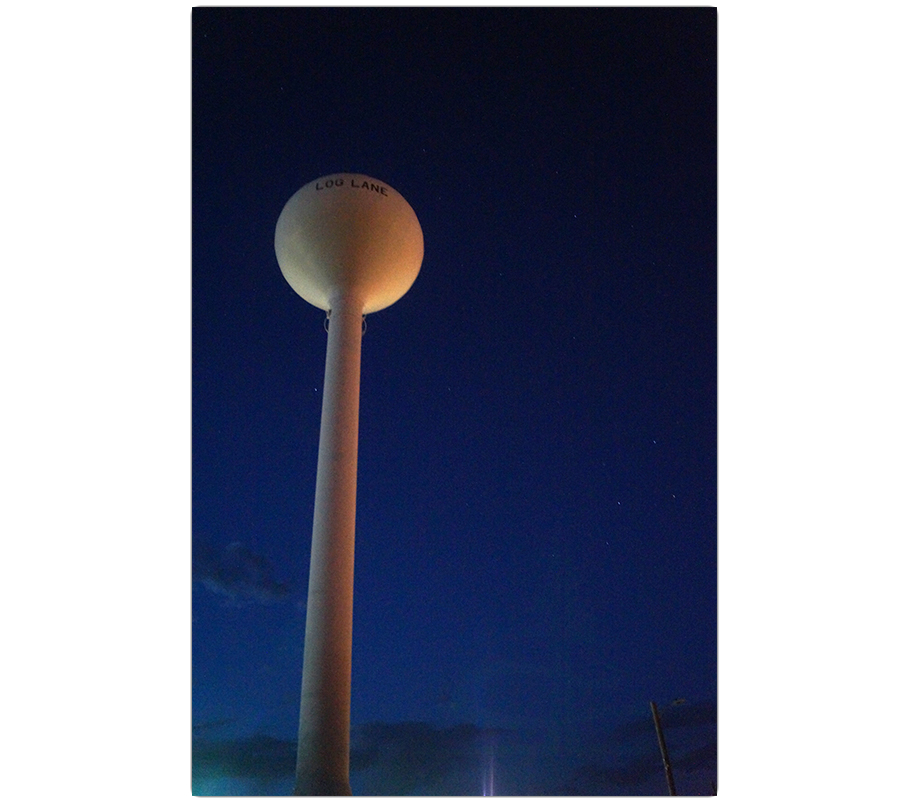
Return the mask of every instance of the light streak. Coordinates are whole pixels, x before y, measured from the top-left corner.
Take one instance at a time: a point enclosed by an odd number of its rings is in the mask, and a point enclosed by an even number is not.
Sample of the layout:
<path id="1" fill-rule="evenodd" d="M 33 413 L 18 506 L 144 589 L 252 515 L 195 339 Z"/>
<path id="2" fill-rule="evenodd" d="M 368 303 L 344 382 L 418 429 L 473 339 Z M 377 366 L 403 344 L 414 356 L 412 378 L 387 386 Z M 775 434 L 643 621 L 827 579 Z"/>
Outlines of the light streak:
<path id="1" fill-rule="evenodd" d="M 495 749 L 493 741 L 489 747 L 487 758 L 487 764 L 483 776 L 483 796 L 494 796 Z"/>

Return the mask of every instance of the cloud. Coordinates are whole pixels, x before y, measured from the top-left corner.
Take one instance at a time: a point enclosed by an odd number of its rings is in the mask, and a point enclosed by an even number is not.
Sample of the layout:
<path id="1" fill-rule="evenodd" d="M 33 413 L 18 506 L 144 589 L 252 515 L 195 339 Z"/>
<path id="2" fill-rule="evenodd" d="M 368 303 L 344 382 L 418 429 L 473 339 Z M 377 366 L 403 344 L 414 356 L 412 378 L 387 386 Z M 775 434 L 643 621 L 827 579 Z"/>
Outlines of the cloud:
<path id="1" fill-rule="evenodd" d="M 574 775 L 576 791 L 591 792 L 596 785 L 612 785 L 622 788 L 632 788 L 653 778 L 662 781 L 663 767 L 659 751 L 642 755 L 620 766 L 587 765 L 578 769 Z M 678 772 L 690 772 L 702 769 L 716 771 L 717 743 L 712 741 L 688 753 L 671 756 L 672 769 L 677 778 Z"/>
<path id="2" fill-rule="evenodd" d="M 479 787 L 485 747 L 495 735 L 467 723 L 440 729 L 427 723 L 403 722 L 399 723 L 371 723 L 353 727 L 351 734 L 351 776 L 360 794 L 395 795 L 472 795 Z M 218 722 L 194 727 L 192 778 L 197 792 L 205 781 L 224 778 L 254 780 L 256 789 L 263 790 L 271 783 L 284 781 L 287 789 L 295 773 L 296 741 L 278 739 L 264 735 L 228 740 L 208 739 L 209 730 L 219 728 Z"/>
<path id="3" fill-rule="evenodd" d="M 659 708 L 661 722 L 665 731 L 671 729 L 686 728 L 716 723 L 717 717 L 717 707 L 715 701 L 708 701 L 692 704 L 681 701 L 669 706 Z M 655 738 L 655 728 L 648 704 L 647 716 L 621 725 L 612 732 L 611 739 L 616 742 L 630 741 L 650 736 Z"/>
<path id="4" fill-rule="evenodd" d="M 423 722 L 369 723 L 351 727 L 351 783 L 357 795 L 399 796 L 470 795 L 481 793 L 489 748 L 496 751 L 498 782 L 506 794 L 558 796 L 563 795 L 646 795 L 665 786 L 662 764 L 651 719 L 649 733 L 634 747 L 618 745 L 614 753 L 595 748 L 596 758 L 576 768 L 558 768 L 558 760 L 540 746 L 532 747 L 515 733 L 485 729 L 470 723 L 443 727 Z M 193 779 L 201 788 L 204 781 L 226 778 L 244 781 L 245 795 L 288 795 L 293 783 L 297 742 L 261 735 L 241 739 L 219 740 L 211 738 L 228 720 L 195 726 L 193 752 Z M 685 793 L 698 794 L 714 776 L 697 778 L 696 772 L 715 771 L 717 755 L 716 741 L 706 736 L 669 748 L 677 785 L 686 787 Z M 680 723 L 694 727 L 709 712 L 699 709 Z M 644 721 L 621 725 L 618 732 L 627 734 Z M 703 733 L 709 736 L 710 728 L 704 723 Z"/>
<path id="5" fill-rule="evenodd" d="M 209 591 L 223 598 L 234 606 L 252 602 L 266 604 L 282 601 L 291 593 L 288 585 L 275 579 L 271 564 L 265 556 L 250 551 L 242 542 L 232 542 L 219 552 L 208 543 L 195 540 L 193 550 L 193 578 Z"/>
<path id="6" fill-rule="evenodd" d="M 194 737 L 207 737 L 211 734 L 226 728 L 228 728 L 236 724 L 237 720 L 233 718 L 228 718 L 193 724 L 192 731 Z"/>
<path id="7" fill-rule="evenodd" d="M 638 786 L 652 780 L 662 781 L 663 769 L 654 723 L 648 706 L 648 717 L 623 723 L 610 733 L 604 746 L 607 753 L 611 752 L 622 761 L 616 764 L 598 760 L 579 767 L 573 774 L 571 790 L 581 795 L 593 794 L 606 786 L 633 791 Z M 717 762 L 717 743 L 715 739 L 717 708 L 714 700 L 693 704 L 678 701 L 660 709 L 660 717 L 677 785 L 678 775 L 700 770 L 715 771 Z"/>
<path id="8" fill-rule="evenodd" d="M 192 753 L 192 780 L 196 783 L 207 779 L 219 777 L 249 778 L 264 781 L 271 781 L 293 776 L 296 762 L 296 741 L 281 740 L 264 735 L 256 735 L 249 738 L 230 740 L 208 740 L 194 737 Z M 194 792 L 198 792 L 195 784 Z"/>
<path id="9" fill-rule="evenodd" d="M 631 760 L 624 765 L 616 766 L 590 765 L 583 766 L 577 770 L 574 777 L 578 787 L 588 790 L 598 784 L 607 784 L 625 788 L 630 788 L 647 780 L 662 771 L 662 764 L 659 752 L 655 754 L 647 754 Z"/>
<path id="10" fill-rule="evenodd" d="M 404 722 L 400 723 L 369 723 L 355 728 L 351 753 L 351 773 L 362 774 L 366 791 L 383 795 L 446 795 L 452 793 L 467 795 L 476 787 L 480 773 L 484 746 L 489 738 L 487 733 L 475 725 L 463 724 L 442 728 L 421 722 Z"/>
<path id="11" fill-rule="evenodd" d="M 693 751 L 677 758 L 672 764 L 683 770 L 690 771 L 701 769 L 715 769 L 717 760 L 717 741 L 712 741 Z"/>

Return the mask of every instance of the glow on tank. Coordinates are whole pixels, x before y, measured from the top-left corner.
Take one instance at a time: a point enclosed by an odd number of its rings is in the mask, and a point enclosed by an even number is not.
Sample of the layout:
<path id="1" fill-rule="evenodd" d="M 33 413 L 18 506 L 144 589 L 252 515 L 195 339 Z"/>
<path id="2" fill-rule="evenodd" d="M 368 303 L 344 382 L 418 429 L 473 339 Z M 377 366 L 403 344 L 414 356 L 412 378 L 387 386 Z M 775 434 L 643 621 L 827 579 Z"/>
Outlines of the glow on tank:
<path id="1" fill-rule="evenodd" d="M 417 277 L 424 255 L 423 233 L 413 209 L 399 193 L 385 183 L 362 174 L 343 173 L 326 176 L 306 184 L 288 200 L 276 224 L 275 249 L 279 265 L 286 280 L 303 299 L 320 309 L 329 310 L 336 295 L 349 293 L 362 299 L 364 315 L 391 306 L 408 291 Z"/>

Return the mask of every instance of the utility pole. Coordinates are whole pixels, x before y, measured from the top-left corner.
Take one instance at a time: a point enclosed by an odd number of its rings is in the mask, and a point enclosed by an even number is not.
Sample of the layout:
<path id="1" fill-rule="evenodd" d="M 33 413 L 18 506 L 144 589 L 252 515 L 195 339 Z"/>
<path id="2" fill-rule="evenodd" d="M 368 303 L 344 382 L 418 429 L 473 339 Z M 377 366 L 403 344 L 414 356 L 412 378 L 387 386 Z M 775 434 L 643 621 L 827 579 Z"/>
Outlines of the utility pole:
<path id="1" fill-rule="evenodd" d="M 677 795 L 669 757 L 659 716 L 656 704 L 651 701 L 650 705 L 655 727 L 662 758 L 669 791 L 669 795 L 673 796 Z"/>

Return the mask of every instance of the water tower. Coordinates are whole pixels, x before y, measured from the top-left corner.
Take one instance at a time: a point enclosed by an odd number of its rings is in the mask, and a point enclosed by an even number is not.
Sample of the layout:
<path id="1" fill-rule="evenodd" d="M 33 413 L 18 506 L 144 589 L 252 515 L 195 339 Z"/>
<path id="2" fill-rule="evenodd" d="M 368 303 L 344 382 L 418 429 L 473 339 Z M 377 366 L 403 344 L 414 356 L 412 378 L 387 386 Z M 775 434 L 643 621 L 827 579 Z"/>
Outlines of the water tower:
<path id="1" fill-rule="evenodd" d="M 365 175 L 344 173 L 326 176 L 305 185 L 290 198 L 279 217 L 275 233 L 275 250 L 280 269 L 293 289 L 307 302 L 328 312 L 328 332 L 313 524 L 302 681 L 295 795 L 351 795 L 349 779 L 351 655 L 360 370 L 363 316 L 391 305 L 408 291 L 418 274 L 424 254 L 423 234 L 415 213 L 403 197 L 388 185 Z"/>

